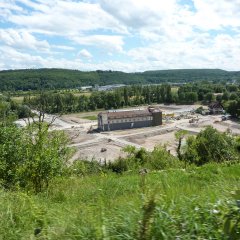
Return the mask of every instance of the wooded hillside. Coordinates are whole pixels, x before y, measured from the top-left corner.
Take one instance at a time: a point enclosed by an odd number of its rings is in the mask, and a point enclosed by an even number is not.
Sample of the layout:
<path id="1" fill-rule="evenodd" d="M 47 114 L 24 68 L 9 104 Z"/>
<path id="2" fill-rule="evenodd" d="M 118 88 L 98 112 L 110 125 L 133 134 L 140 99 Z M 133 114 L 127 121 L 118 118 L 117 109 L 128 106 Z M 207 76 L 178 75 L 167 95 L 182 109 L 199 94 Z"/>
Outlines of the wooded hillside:
<path id="1" fill-rule="evenodd" d="M 55 89 L 74 88 L 82 86 L 98 84 L 98 85 L 117 84 L 147 84 L 149 83 L 154 84 L 166 82 L 172 82 L 177 83 L 181 82 L 204 81 L 204 80 L 211 81 L 229 81 L 233 80 L 240 81 L 240 72 L 231 72 L 218 69 L 192 69 L 151 71 L 139 73 L 126 73 L 118 71 L 101 71 L 101 70 L 86 72 L 76 70 L 58 69 L 27 69 L 23 70 L 14 70 L 0 71 L 0 91 L 9 90 L 35 90 L 39 88 L 40 83 L 44 84 L 45 89 Z"/>

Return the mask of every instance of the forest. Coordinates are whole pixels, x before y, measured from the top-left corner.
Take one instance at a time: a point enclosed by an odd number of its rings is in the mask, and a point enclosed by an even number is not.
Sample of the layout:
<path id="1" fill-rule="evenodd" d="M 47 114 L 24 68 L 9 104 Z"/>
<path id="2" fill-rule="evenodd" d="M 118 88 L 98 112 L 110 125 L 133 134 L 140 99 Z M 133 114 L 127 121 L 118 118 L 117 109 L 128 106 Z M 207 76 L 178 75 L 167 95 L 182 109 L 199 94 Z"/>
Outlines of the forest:
<path id="1" fill-rule="evenodd" d="M 76 70 L 58 69 L 25 69 L 21 70 L 14 70 L 0 71 L 0 91 L 14 91 L 23 90 L 21 91 L 35 90 L 39 89 L 39 86 L 44 87 L 46 89 L 61 89 L 78 88 L 82 86 L 91 85 L 126 84 L 126 85 L 133 84 L 147 84 L 172 83 L 185 83 L 199 81 L 224 82 L 231 81 L 236 82 L 240 82 L 240 72 L 234 71 L 226 71 L 218 69 L 197 69 L 175 70 L 148 71 L 144 72 L 128 73 L 117 71 L 101 71 L 101 70 L 86 72 Z"/>

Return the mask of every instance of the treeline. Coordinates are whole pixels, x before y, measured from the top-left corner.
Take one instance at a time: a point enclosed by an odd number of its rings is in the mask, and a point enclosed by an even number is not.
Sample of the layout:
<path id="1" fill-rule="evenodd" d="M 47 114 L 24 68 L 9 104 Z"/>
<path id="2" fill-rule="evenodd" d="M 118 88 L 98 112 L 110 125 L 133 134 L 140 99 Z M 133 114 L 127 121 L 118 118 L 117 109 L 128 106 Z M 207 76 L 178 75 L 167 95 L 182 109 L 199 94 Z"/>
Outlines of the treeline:
<path id="1" fill-rule="evenodd" d="M 40 102 L 45 104 L 45 108 L 48 113 L 66 113 L 87 111 L 99 109 L 116 109 L 129 106 L 138 106 L 146 104 L 158 104 L 162 103 L 169 104 L 173 103 L 178 104 L 192 104 L 198 102 L 205 104 L 207 104 L 213 101 L 218 101 L 223 103 L 228 112 L 234 116 L 238 115 L 237 111 L 240 107 L 238 104 L 240 103 L 240 91 L 239 86 L 235 85 L 217 84 L 203 82 L 199 83 L 192 83 L 184 85 L 178 88 L 172 88 L 169 84 L 157 85 L 150 85 L 146 86 L 138 85 L 129 86 L 112 91 L 104 91 L 100 92 L 94 91 L 89 95 L 84 95 L 77 96 L 70 92 L 58 92 L 54 93 L 50 92 L 44 92 L 43 94 L 33 97 L 29 96 L 24 98 L 24 105 L 28 105 L 36 109 Z"/>
<path id="2" fill-rule="evenodd" d="M 25 105 L 19 104 L 14 101 L 8 96 L 0 95 L 0 125 L 1 127 L 1 123 L 6 125 L 6 124 L 10 123 L 14 120 L 16 120 L 20 118 L 24 118 L 29 116 L 31 115 L 31 111 L 29 107 Z"/>
<path id="3" fill-rule="evenodd" d="M 36 90 L 43 86 L 46 90 L 55 89 L 77 88 L 81 86 L 91 85 L 124 84 L 128 85 L 137 84 L 147 84 L 172 83 L 176 83 L 200 81 L 222 82 L 233 81 L 240 81 L 240 72 L 232 72 L 216 69 L 194 69 L 150 71 L 139 73 L 128 73 L 117 71 L 101 71 L 101 70 L 86 72 L 76 70 L 58 69 L 26 69 L 24 70 L 16 70 L 0 71 L 0 91 L 17 91 L 21 90 L 25 91 L 32 90 Z"/>
<path id="4" fill-rule="evenodd" d="M 43 105 L 44 104 L 46 112 L 51 113 L 64 113 L 79 112 L 100 109 L 117 109 L 122 107 L 133 106 L 137 106 L 145 104 L 150 104 L 155 102 L 160 103 L 173 103 L 174 100 L 170 85 L 162 85 L 160 86 L 132 86 L 126 87 L 112 91 L 92 92 L 90 96 L 85 95 L 75 96 L 72 92 L 60 93 L 54 93 L 56 94 L 45 92 L 37 96 L 33 97 L 29 96 L 24 98 L 23 103 L 34 108 L 38 109 L 39 104 Z"/>

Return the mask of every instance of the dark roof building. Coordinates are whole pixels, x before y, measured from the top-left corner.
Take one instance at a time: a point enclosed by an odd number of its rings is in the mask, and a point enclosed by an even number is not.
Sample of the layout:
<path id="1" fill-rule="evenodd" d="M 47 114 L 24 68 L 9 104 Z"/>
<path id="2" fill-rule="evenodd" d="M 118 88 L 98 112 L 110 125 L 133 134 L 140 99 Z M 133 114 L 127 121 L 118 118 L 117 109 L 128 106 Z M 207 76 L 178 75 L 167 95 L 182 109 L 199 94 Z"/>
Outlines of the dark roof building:
<path id="1" fill-rule="evenodd" d="M 214 102 L 210 103 L 208 107 L 209 109 L 210 114 L 223 114 L 225 112 L 224 109 L 223 105 L 219 102 Z"/>
<path id="2" fill-rule="evenodd" d="M 162 111 L 159 109 L 153 107 L 149 107 L 146 109 L 124 110 L 113 110 L 99 113 L 98 116 L 98 126 L 99 130 L 104 131 L 127 129 L 153 126 L 162 125 Z"/>

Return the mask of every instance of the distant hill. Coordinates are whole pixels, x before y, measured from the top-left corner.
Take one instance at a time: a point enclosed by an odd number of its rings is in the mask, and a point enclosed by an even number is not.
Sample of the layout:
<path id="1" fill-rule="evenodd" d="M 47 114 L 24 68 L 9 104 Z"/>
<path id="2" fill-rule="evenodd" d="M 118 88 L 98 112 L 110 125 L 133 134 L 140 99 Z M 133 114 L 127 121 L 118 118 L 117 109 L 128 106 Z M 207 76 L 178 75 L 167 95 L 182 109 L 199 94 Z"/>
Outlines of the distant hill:
<path id="1" fill-rule="evenodd" d="M 117 71 L 101 71 L 101 70 L 85 72 L 76 70 L 58 69 L 24 69 L 22 70 L 10 70 L 0 71 L 0 91 L 9 90 L 34 90 L 39 89 L 40 84 L 43 84 L 46 89 L 53 89 L 76 88 L 82 86 L 99 84 L 97 85 L 118 84 L 153 84 L 169 82 L 179 83 L 181 82 L 204 81 L 228 81 L 233 80 L 240 81 L 240 72 L 228 71 L 217 69 L 184 69 L 151 71 L 132 73 L 128 73 Z"/>

